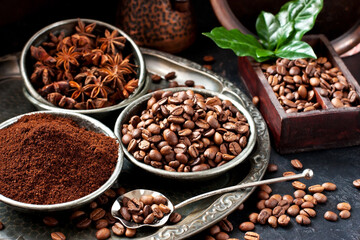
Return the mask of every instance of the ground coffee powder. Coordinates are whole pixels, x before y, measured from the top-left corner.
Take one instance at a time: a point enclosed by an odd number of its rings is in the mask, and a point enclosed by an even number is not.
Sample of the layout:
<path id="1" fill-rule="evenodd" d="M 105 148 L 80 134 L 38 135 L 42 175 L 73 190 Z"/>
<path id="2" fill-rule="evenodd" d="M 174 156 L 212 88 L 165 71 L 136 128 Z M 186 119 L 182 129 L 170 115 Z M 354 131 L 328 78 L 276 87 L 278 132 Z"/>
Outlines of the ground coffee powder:
<path id="1" fill-rule="evenodd" d="M 14 124 L 0 131 L 0 193 L 7 197 L 21 202 L 35 204 L 53 204 L 71 201 L 82 197 L 96 190 L 107 181 L 113 172 L 118 158 L 118 143 L 113 138 L 81 128 L 76 122 L 70 119 L 55 116 L 48 114 L 33 114 L 22 117 Z"/>

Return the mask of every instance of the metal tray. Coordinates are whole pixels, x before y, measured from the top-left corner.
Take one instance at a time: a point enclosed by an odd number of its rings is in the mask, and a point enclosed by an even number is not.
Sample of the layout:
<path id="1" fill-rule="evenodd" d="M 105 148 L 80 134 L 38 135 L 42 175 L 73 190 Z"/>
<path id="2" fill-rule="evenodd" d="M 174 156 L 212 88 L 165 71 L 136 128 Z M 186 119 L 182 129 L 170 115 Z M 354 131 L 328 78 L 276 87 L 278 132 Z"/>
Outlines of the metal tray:
<path id="1" fill-rule="evenodd" d="M 177 76 L 175 80 L 181 83 L 190 79 L 195 80 L 197 85 L 204 85 L 208 89 L 222 93 L 238 101 L 249 111 L 255 122 L 257 133 L 257 142 L 255 148 L 246 161 L 225 174 L 210 180 L 198 181 L 190 181 L 168 180 L 152 175 L 141 170 L 128 161 L 124 161 L 124 166 L 116 185 L 125 187 L 128 191 L 137 188 L 152 189 L 162 192 L 176 204 L 188 198 L 201 193 L 236 184 L 261 180 L 266 170 L 270 156 L 270 141 L 266 124 L 260 113 L 245 94 L 229 81 L 201 66 L 191 61 L 162 52 L 142 48 L 141 50 L 144 56 L 147 69 L 150 74 L 158 74 L 162 76 L 174 70 Z M 177 211 L 184 217 L 178 224 L 165 226 L 158 229 L 139 229 L 134 239 L 151 239 L 155 240 L 168 239 L 183 239 L 191 237 L 221 220 L 233 211 L 248 198 L 255 188 L 249 188 L 243 190 L 225 194 L 191 204 Z M 68 213 L 57 213 L 60 224 L 53 228 L 45 226 L 42 222 L 42 216 L 19 212 L 0 202 L 0 220 L 5 226 L 4 230 L 0 231 L 0 239 L 23 239 L 27 240 L 38 239 L 48 239 L 51 232 L 58 231 L 64 232 L 68 239 L 95 239 L 95 229 L 79 230 L 68 223 Z M 16 61 L 18 60 L 18 54 L 0 59 L 0 94 L 3 98 L 0 102 L 0 122 L 10 118 L 16 115 L 36 110 L 24 97 L 22 91 L 22 82 Z M 168 84 L 164 79 L 160 84 L 151 84 L 150 89 L 162 88 Z M 114 120 L 109 118 L 103 121 L 108 127 L 113 128 Z M 113 235 L 111 239 L 129 239 L 124 237 L 117 237 Z"/>

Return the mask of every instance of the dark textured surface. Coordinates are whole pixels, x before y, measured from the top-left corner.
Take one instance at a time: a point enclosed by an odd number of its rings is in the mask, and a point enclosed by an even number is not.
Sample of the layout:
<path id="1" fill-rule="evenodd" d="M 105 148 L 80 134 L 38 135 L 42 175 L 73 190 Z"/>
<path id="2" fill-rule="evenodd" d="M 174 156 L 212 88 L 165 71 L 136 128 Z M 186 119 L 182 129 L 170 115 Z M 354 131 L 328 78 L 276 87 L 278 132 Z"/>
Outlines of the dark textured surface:
<path id="1" fill-rule="evenodd" d="M 359 226 L 360 218 L 360 191 L 353 187 L 352 181 L 360 177 L 360 147 L 342 148 L 288 155 L 280 155 L 273 150 L 270 161 L 279 165 L 278 173 L 266 174 L 265 178 L 281 176 L 282 172 L 293 170 L 290 164 L 290 159 L 297 158 L 301 160 L 305 168 L 310 168 L 314 170 L 315 176 L 311 181 L 303 181 L 308 185 L 322 183 L 327 181 L 334 182 L 339 188 L 333 192 L 325 193 L 328 197 L 328 203 L 316 207 L 318 214 L 312 221 L 311 225 L 304 227 L 297 224 L 292 217 L 291 223 L 288 227 L 273 229 L 269 226 L 256 225 L 255 231 L 261 235 L 261 239 L 290 239 L 294 240 L 307 239 L 333 239 L 356 240 L 360 239 L 360 230 Z M 198 28 L 197 40 L 193 46 L 178 55 L 199 63 L 203 65 L 202 56 L 207 55 L 213 55 L 216 59 L 213 68 L 215 72 L 225 77 L 237 85 L 241 90 L 245 90 L 237 70 L 237 58 L 231 51 L 219 49 L 214 43 L 202 36 L 201 32 L 209 31 L 213 28 L 220 25 L 212 11 L 209 0 L 194 1 Z M 6 47 L 1 48 L 1 55 L 20 51 L 27 39 L 37 30 L 52 22 L 71 17 L 82 17 L 95 18 L 113 23 L 115 11 L 111 10 L 106 16 L 101 15 L 101 11 L 86 11 L 79 7 L 80 2 L 71 8 L 68 0 L 61 8 L 69 7 L 69 11 L 63 13 L 49 14 L 36 21 L 33 13 L 31 17 L 23 18 L 19 21 L 10 23 L 6 26 L 0 26 L 0 34 L 4 36 L 11 31 L 7 38 L 3 37 L 1 41 Z M 238 225 L 243 221 L 247 220 L 247 216 L 255 209 L 256 198 L 254 197 L 245 202 L 245 211 L 232 213 L 229 217 L 234 226 L 234 231 L 229 235 L 234 238 L 243 239 L 244 234 L 238 230 Z M 339 219 L 336 223 L 326 221 L 322 215 L 328 210 L 338 212 L 336 208 L 337 202 L 348 201 L 352 206 L 350 219 L 345 220 Z M 356 79 L 360 81 L 360 53 L 354 57 L 344 58 L 345 63 Z M 272 186 L 275 193 L 285 194 L 294 192 L 291 183 L 279 183 Z M 13 224 L 24 224 L 35 219 L 21 213 L 23 220 Z M 206 231 L 192 239 L 202 239 Z M 16 108 L 10 115 L 16 115 L 22 112 L 16 112 Z M 23 105 L 30 104 L 23 98 Z M 0 113 L 1 122 L 4 118 L 4 114 Z M 7 10 L 12 13 L 12 8 Z M 9 91 L 2 89 L 0 85 L 0 90 Z M 5 108 L 10 109 L 6 104 Z M 79 11 L 77 15 L 75 10 Z"/>

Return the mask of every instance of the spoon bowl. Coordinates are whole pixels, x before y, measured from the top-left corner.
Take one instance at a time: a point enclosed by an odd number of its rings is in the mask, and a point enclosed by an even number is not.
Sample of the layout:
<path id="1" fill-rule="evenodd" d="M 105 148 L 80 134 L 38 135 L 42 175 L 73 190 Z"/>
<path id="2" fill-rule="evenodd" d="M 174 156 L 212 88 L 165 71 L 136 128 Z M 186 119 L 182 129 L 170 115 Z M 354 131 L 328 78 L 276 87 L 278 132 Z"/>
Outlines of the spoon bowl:
<path id="1" fill-rule="evenodd" d="M 304 178 L 308 180 L 312 178 L 314 174 L 311 169 L 306 169 L 301 173 L 297 174 L 288 176 L 269 179 L 253 182 L 245 183 L 237 185 L 227 187 L 208 192 L 198 195 L 179 203 L 174 206 L 170 200 L 165 196 L 159 192 L 154 191 L 150 190 L 140 189 L 133 190 L 122 195 L 118 197 L 112 205 L 111 214 L 117 219 L 125 226 L 129 228 L 134 229 L 146 226 L 153 227 L 160 227 L 166 224 L 169 218 L 174 211 L 189 204 L 197 201 L 203 199 L 216 195 L 234 191 L 249 187 L 252 187 L 261 185 L 293 180 L 301 178 Z M 136 223 L 132 221 L 128 221 L 123 218 L 120 213 L 120 209 L 122 208 L 121 203 L 124 197 L 131 199 L 135 198 L 138 199 L 146 195 L 150 195 L 154 197 L 159 196 L 164 197 L 167 201 L 167 207 L 171 210 L 166 214 L 159 220 L 154 221 L 156 222 L 150 224 L 140 223 Z"/>
<path id="2" fill-rule="evenodd" d="M 125 226 L 132 229 L 135 229 L 146 226 L 153 227 L 160 227 L 164 225 L 165 225 L 173 211 L 174 211 L 174 207 L 171 201 L 165 196 L 159 192 L 143 189 L 135 189 L 137 190 L 130 191 L 118 197 L 114 203 L 111 209 L 111 214 L 117 219 Z M 140 197 L 145 195 L 160 196 L 164 197 L 167 201 L 167 205 L 170 210 L 169 214 L 164 214 L 163 218 L 159 220 L 154 221 L 154 223 L 150 224 L 141 223 L 141 224 L 133 222 L 134 221 L 128 221 L 121 217 L 119 213 L 122 206 L 121 206 L 120 202 L 122 202 L 123 198 L 126 197 L 130 199 L 137 198 L 135 199 L 140 199 Z"/>

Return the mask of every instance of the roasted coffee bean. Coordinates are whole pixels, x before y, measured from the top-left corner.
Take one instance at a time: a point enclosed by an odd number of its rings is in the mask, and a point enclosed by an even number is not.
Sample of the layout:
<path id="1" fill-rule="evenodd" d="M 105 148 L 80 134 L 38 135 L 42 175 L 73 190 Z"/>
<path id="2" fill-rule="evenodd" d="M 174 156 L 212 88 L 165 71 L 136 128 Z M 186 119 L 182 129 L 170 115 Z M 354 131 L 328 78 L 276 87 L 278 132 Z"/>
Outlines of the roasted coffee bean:
<path id="1" fill-rule="evenodd" d="M 257 219 L 259 214 L 257 213 L 251 213 L 249 216 L 249 221 L 255 224 L 256 222 L 257 224 Z"/>
<path id="2" fill-rule="evenodd" d="M 43 222 L 46 226 L 53 227 L 57 226 L 59 222 L 58 221 L 56 218 L 49 216 L 47 216 L 43 218 Z"/>
<path id="3" fill-rule="evenodd" d="M 215 237 L 216 240 L 226 240 L 230 238 L 228 234 L 225 232 L 220 232 L 216 234 Z"/>
<path id="4" fill-rule="evenodd" d="M 302 215 L 304 215 L 308 217 L 312 217 L 312 218 L 316 216 L 316 211 L 314 209 L 310 208 L 305 208 L 301 210 L 300 213 Z"/>
<path id="5" fill-rule="evenodd" d="M 156 74 L 155 74 L 151 76 L 151 79 L 153 83 L 157 83 L 161 82 L 162 78 L 162 77 Z"/>
<path id="6" fill-rule="evenodd" d="M 288 225 L 290 221 L 290 217 L 284 214 L 280 216 L 279 215 L 278 221 L 278 225 L 282 226 L 284 227 Z"/>
<path id="7" fill-rule="evenodd" d="M 265 224 L 270 216 L 271 216 L 272 211 L 270 210 L 272 209 L 265 208 L 261 210 L 259 214 L 257 219 L 258 223 L 263 224 Z"/>
<path id="8" fill-rule="evenodd" d="M 306 194 L 304 190 L 296 190 L 294 193 L 294 197 L 297 198 L 303 198 Z"/>
<path id="9" fill-rule="evenodd" d="M 99 229 L 96 233 L 96 238 L 99 240 L 103 240 L 108 239 L 111 235 L 111 233 L 109 229 L 107 228 L 101 228 L 103 229 Z"/>
<path id="10" fill-rule="evenodd" d="M 65 240 L 66 238 L 66 236 L 61 232 L 52 232 L 51 235 L 52 240 Z"/>
<path id="11" fill-rule="evenodd" d="M 0 220 L 0 230 L 3 230 L 4 229 L 4 225 Z"/>
<path id="12" fill-rule="evenodd" d="M 282 200 L 282 196 L 279 194 L 274 194 L 270 197 L 275 199 L 279 202 Z"/>
<path id="13" fill-rule="evenodd" d="M 85 216 L 86 213 L 84 211 L 78 210 L 74 212 L 70 215 L 69 219 L 72 221 L 80 218 L 84 216 Z"/>
<path id="14" fill-rule="evenodd" d="M 306 189 L 306 185 L 303 183 L 299 181 L 296 181 L 292 182 L 292 185 L 295 189 L 300 190 L 304 190 Z"/>
<path id="15" fill-rule="evenodd" d="M 320 193 L 324 191 L 324 187 L 320 185 L 315 185 L 308 187 L 308 191 L 311 193 Z"/>
<path id="16" fill-rule="evenodd" d="M 275 164 L 269 164 L 267 168 L 267 171 L 270 172 L 276 172 L 278 170 L 278 166 Z"/>
<path id="17" fill-rule="evenodd" d="M 359 189 L 360 187 L 360 179 L 357 179 L 353 181 L 353 185 L 357 188 Z"/>
<path id="18" fill-rule="evenodd" d="M 226 219 L 224 219 L 220 221 L 219 224 L 220 228 L 224 231 L 226 232 L 230 232 L 233 231 L 233 227 L 232 223 L 228 220 Z"/>
<path id="19" fill-rule="evenodd" d="M 257 195 L 258 199 L 264 200 L 269 199 L 269 194 L 267 192 L 260 190 L 262 191 L 258 191 Z M 266 206 L 266 203 L 265 204 Z"/>
<path id="20" fill-rule="evenodd" d="M 114 224 L 111 229 L 112 229 L 112 231 L 115 235 L 120 236 L 124 235 L 125 231 L 125 227 L 119 222 L 118 222 Z"/>
<path id="21" fill-rule="evenodd" d="M 246 240 L 258 240 L 260 239 L 260 235 L 254 232 L 248 231 L 250 232 L 246 232 L 244 238 Z"/>
<path id="22" fill-rule="evenodd" d="M 107 220 L 105 219 L 100 219 L 96 221 L 95 224 L 95 228 L 97 229 L 106 228 L 109 224 Z"/>
<path id="23" fill-rule="evenodd" d="M 105 210 L 101 208 L 96 208 L 98 209 L 94 209 L 90 214 L 90 219 L 94 221 L 96 221 L 104 217 L 106 213 L 106 211 Z"/>
<path id="24" fill-rule="evenodd" d="M 307 202 L 303 202 L 301 205 L 301 208 L 314 208 L 314 206 L 313 202 L 306 201 Z"/>
<path id="25" fill-rule="evenodd" d="M 278 203 L 278 201 L 274 198 L 271 198 L 267 199 L 264 203 L 266 208 L 270 208 L 272 209 L 276 207 Z"/>
<path id="26" fill-rule="evenodd" d="M 245 232 L 248 231 L 252 231 L 255 227 L 254 223 L 252 222 L 244 222 L 240 224 L 239 227 L 240 230 Z"/>
<path id="27" fill-rule="evenodd" d="M 81 219 L 78 223 L 77 221 L 76 226 L 78 229 L 85 229 L 89 228 L 92 222 L 91 219 L 87 218 L 83 218 L 85 219 Z"/>
<path id="28" fill-rule="evenodd" d="M 116 221 L 117 223 L 117 219 L 112 216 L 111 212 L 107 212 L 105 216 L 105 218 L 107 221 L 109 225 L 111 225 L 115 223 Z"/>
<path id="29" fill-rule="evenodd" d="M 110 198 L 115 198 L 116 196 L 116 192 L 112 189 L 107 189 L 104 193 L 104 195 Z"/>
<path id="30" fill-rule="evenodd" d="M 89 204 L 90 209 L 94 209 L 98 207 L 98 203 L 94 201 Z"/>
<path id="31" fill-rule="evenodd" d="M 265 200 L 260 200 L 257 204 L 256 206 L 258 210 L 261 210 L 265 208 Z"/>
<path id="32" fill-rule="evenodd" d="M 284 177 L 289 176 L 295 175 L 295 173 L 291 171 L 286 171 L 288 172 L 284 172 L 283 175 Z"/>
<path id="33" fill-rule="evenodd" d="M 273 215 L 278 218 L 279 217 L 285 213 L 285 209 L 280 206 L 277 206 L 273 209 L 272 214 Z"/>
<path id="34" fill-rule="evenodd" d="M 167 73 L 164 77 L 167 81 L 168 79 L 168 81 L 173 79 L 176 78 L 176 73 L 174 71 Z"/>
<path id="35" fill-rule="evenodd" d="M 211 235 L 215 235 L 219 233 L 221 230 L 219 226 L 220 225 L 212 225 L 214 226 L 210 227 L 209 232 Z"/>
<path id="36" fill-rule="evenodd" d="M 289 214 L 289 215 L 294 217 L 295 216 L 299 214 L 300 210 L 300 209 L 298 205 L 294 205 L 290 206 L 287 210 L 287 214 Z"/>
<path id="37" fill-rule="evenodd" d="M 123 206 L 124 207 L 121 207 L 119 211 L 120 211 L 120 216 L 121 214 L 122 218 L 128 221 L 132 220 L 131 219 L 131 215 L 128 210 L 128 208 Z"/>
<path id="38" fill-rule="evenodd" d="M 327 211 L 326 213 L 325 211 L 324 217 L 326 220 L 331 221 L 337 221 L 338 217 L 337 214 L 331 211 Z"/>
<path id="39" fill-rule="evenodd" d="M 329 182 L 325 182 L 327 183 L 323 183 L 322 186 L 323 188 L 324 186 L 324 190 L 329 191 L 335 191 L 337 187 L 336 184 Z"/>
<path id="40" fill-rule="evenodd" d="M 284 195 L 282 199 L 288 202 L 289 204 L 292 203 L 294 198 L 290 195 Z"/>
<path id="41" fill-rule="evenodd" d="M 345 219 L 346 219 L 350 218 L 351 214 L 349 210 L 342 210 L 339 214 L 340 218 Z"/>
<path id="42" fill-rule="evenodd" d="M 144 203 L 146 205 L 152 205 L 154 201 L 154 197 L 151 195 L 143 195 L 140 197 L 140 201 Z"/>
<path id="43" fill-rule="evenodd" d="M 169 220 L 171 223 L 178 223 L 182 218 L 182 217 L 179 213 L 175 212 L 174 212 L 170 215 Z"/>
<path id="44" fill-rule="evenodd" d="M 262 184 L 264 185 L 260 185 L 259 188 L 261 190 L 267 193 L 267 194 L 271 194 L 272 192 L 272 190 L 270 186 L 266 184 Z"/>
<path id="45" fill-rule="evenodd" d="M 294 168 L 298 170 L 303 168 L 303 166 L 301 162 L 299 162 L 301 161 L 297 159 L 293 159 L 292 161 L 291 159 L 291 164 Z"/>
<path id="46" fill-rule="evenodd" d="M 325 203 L 327 200 L 327 198 L 324 194 L 320 193 L 316 193 L 313 195 L 317 202 L 318 203 Z"/>
<path id="47" fill-rule="evenodd" d="M 297 215 L 296 218 L 296 222 L 301 225 L 308 225 L 312 222 L 311 221 L 306 215 L 299 214 L 301 215 Z"/>
<path id="48" fill-rule="evenodd" d="M 351 206 L 350 204 L 346 202 L 342 202 L 342 203 L 337 204 L 337 209 L 341 211 L 343 210 L 347 210 L 349 211 L 351 210 Z"/>
<path id="49" fill-rule="evenodd" d="M 136 229 L 126 228 L 125 232 L 125 236 L 130 238 L 135 236 L 136 234 Z"/>

